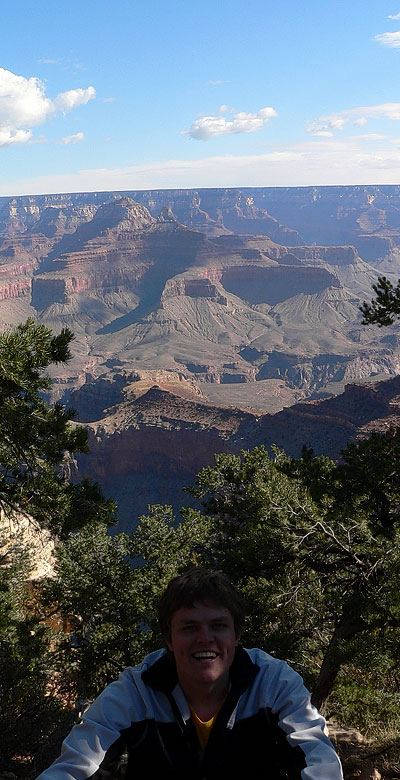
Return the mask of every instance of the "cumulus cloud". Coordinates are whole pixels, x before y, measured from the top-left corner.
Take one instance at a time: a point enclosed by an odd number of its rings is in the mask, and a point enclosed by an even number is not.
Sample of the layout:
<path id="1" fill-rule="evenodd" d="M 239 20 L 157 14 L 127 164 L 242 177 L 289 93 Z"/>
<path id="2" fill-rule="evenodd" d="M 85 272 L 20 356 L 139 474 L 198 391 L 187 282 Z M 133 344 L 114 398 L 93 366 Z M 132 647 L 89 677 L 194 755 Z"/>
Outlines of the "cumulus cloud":
<path id="1" fill-rule="evenodd" d="M 38 125 L 44 122 L 53 111 L 52 101 L 46 97 L 44 84 L 36 77 L 27 78 L 15 74 L 0 67 L 0 127 L 7 127 L 14 128 Z"/>
<path id="2" fill-rule="evenodd" d="M 0 126 L 0 147 L 5 146 L 9 146 L 15 144 L 22 143 L 26 143 L 30 139 L 32 135 L 31 131 L 20 130 L 11 128 L 6 126 Z"/>
<path id="3" fill-rule="evenodd" d="M 183 135 L 188 135 L 197 140 L 207 140 L 213 137 L 227 134 L 248 133 L 254 132 L 260 129 L 268 122 L 271 117 L 277 116 L 277 112 L 271 107 L 266 107 L 261 109 L 256 113 L 237 112 L 232 119 L 227 119 L 222 116 L 206 116 L 199 119 L 194 122 L 189 129 L 180 132 Z"/>
<path id="4" fill-rule="evenodd" d="M 400 103 L 386 103 L 373 106 L 362 106 L 346 110 L 327 116 L 322 116 L 308 124 L 306 129 L 311 135 L 322 136 L 333 135 L 333 131 L 343 129 L 344 125 L 350 121 L 355 125 L 360 126 L 367 124 L 368 119 L 374 119 L 387 118 L 393 120 L 400 120 Z"/>
<path id="5" fill-rule="evenodd" d="M 328 137 L 333 135 L 333 130 L 342 130 L 344 125 L 347 120 L 338 114 L 330 116 L 322 117 L 317 120 L 308 123 L 306 129 L 311 135 Z"/>
<path id="6" fill-rule="evenodd" d="M 84 133 L 82 132 L 78 132 L 69 136 L 66 136 L 61 139 L 61 143 L 64 145 L 75 144 L 80 142 L 84 140 Z"/>
<path id="7" fill-rule="evenodd" d="M 400 103 L 386 103 L 373 106 L 367 106 L 355 108 L 343 113 L 351 116 L 360 113 L 363 117 L 376 118 L 388 118 L 392 120 L 400 120 Z"/>
<path id="8" fill-rule="evenodd" d="M 399 20 L 400 18 L 400 13 L 392 15 L 388 15 L 388 18 L 394 20 Z"/>
<path id="9" fill-rule="evenodd" d="M 387 32 L 379 34 L 374 36 L 374 40 L 383 45 L 388 47 L 395 48 L 400 48 L 400 31 L 395 31 L 393 32 Z"/>
<path id="10" fill-rule="evenodd" d="M 32 128 L 45 122 L 59 110 L 65 113 L 78 105 L 84 104 L 96 96 L 95 89 L 91 86 L 86 89 L 77 89 L 62 93 L 53 101 L 47 96 L 44 83 L 37 77 L 28 78 L 15 74 L 8 70 L 0 67 L 0 146 L 7 146 L 29 141 L 32 135 Z"/>
<path id="11" fill-rule="evenodd" d="M 89 86 L 87 89 L 77 88 L 61 93 L 55 98 L 54 103 L 55 108 L 65 113 L 80 105 L 86 104 L 87 103 L 96 96 L 96 92 L 93 86 Z"/>

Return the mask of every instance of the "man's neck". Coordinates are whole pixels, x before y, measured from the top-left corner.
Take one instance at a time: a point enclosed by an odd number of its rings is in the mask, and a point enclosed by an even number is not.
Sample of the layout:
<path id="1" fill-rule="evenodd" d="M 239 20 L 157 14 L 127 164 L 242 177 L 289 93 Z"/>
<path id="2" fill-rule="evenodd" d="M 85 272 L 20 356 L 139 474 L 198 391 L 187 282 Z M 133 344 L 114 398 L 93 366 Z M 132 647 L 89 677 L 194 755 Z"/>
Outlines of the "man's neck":
<path id="1" fill-rule="evenodd" d="M 220 680 L 207 686 L 193 686 L 193 684 L 185 684 L 185 680 L 179 682 L 188 702 L 201 720 L 205 722 L 211 719 L 223 704 L 229 689 L 229 679 L 225 680 Z"/>

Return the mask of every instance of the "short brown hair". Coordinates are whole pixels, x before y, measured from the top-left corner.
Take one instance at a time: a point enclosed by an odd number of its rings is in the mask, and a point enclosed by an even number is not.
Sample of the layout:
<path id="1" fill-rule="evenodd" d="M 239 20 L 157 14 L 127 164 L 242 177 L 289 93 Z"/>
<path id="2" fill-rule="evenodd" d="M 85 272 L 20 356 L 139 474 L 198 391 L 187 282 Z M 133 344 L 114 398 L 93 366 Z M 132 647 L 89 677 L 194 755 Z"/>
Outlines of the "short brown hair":
<path id="1" fill-rule="evenodd" d="M 223 572 L 219 571 L 212 571 L 199 567 L 191 569 L 182 575 L 176 577 L 171 580 L 161 597 L 158 606 L 158 620 L 164 638 L 169 639 L 170 635 L 172 615 L 182 607 L 193 607 L 195 602 L 217 605 L 225 608 L 231 613 L 234 623 L 236 637 L 240 636 L 244 628 L 245 618 L 243 601 L 241 596 Z"/>

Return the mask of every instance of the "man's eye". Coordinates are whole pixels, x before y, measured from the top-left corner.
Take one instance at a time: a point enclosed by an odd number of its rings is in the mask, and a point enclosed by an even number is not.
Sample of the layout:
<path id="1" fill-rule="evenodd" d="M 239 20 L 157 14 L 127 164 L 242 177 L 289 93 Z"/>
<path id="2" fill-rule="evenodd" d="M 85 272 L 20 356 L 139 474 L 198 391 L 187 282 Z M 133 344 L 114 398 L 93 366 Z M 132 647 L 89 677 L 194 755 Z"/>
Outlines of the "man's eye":
<path id="1" fill-rule="evenodd" d="M 214 628 L 218 630 L 225 629 L 227 626 L 228 625 L 224 622 L 218 622 L 214 624 Z"/>

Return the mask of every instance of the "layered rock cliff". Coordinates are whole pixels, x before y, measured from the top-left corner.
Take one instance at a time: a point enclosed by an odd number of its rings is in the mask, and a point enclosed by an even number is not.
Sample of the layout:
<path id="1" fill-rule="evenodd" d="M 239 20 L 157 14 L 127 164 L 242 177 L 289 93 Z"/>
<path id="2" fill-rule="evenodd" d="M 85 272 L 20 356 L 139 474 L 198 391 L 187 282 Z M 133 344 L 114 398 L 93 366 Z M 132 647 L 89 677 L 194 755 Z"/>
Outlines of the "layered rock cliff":
<path id="1" fill-rule="evenodd" d="M 334 392 L 335 383 L 379 373 L 396 373 L 400 355 L 396 327 L 385 333 L 360 327 L 359 306 L 384 268 L 394 281 L 399 267 L 400 188 L 320 188 L 164 191 L 133 193 L 88 193 L 0 199 L 0 321 L 10 325 L 33 314 L 55 330 L 67 324 L 77 336 L 69 377 L 61 368 L 53 397 L 60 397 L 84 384 L 86 377 L 110 381 L 118 371 L 177 372 L 196 384 L 206 396 L 208 386 L 220 386 L 209 395 L 219 402 L 269 410 L 268 382 L 282 383 L 281 407 L 319 391 Z M 233 392 L 232 386 L 248 385 L 247 397 Z M 271 408 L 276 409 L 280 398 L 275 391 Z M 338 245 L 344 235 L 347 244 Z M 317 245 L 317 235 L 325 240 Z M 382 341 L 391 334 L 393 341 Z"/>
<path id="2" fill-rule="evenodd" d="M 0 324 L 9 326 L 32 315 L 57 332 L 65 324 L 76 333 L 71 364 L 51 368 L 54 381 L 52 396 L 76 406 L 81 420 L 90 423 L 93 449 L 89 470 L 116 494 L 122 506 L 144 510 L 148 501 L 176 501 L 177 486 L 187 483 L 215 451 L 229 451 L 275 441 L 295 455 L 303 443 L 336 456 L 349 437 L 361 435 L 379 419 L 384 426 L 396 417 L 394 394 L 386 403 L 380 383 L 350 388 L 337 399 L 318 400 L 342 392 L 345 383 L 393 375 L 400 371 L 400 325 L 382 330 L 361 326 L 360 302 L 371 297 L 371 286 L 383 272 L 394 282 L 400 273 L 400 187 L 259 188 L 70 194 L 0 199 Z M 317 399 L 302 405 L 300 399 Z"/>
<path id="3" fill-rule="evenodd" d="M 211 405 L 154 387 L 140 397 L 127 400 L 110 409 L 103 419 L 89 424 L 91 452 L 89 456 L 80 456 L 78 462 L 79 476 L 86 475 L 101 482 L 107 494 L 117 497 L 122 528 L 129 529 L 135 524 L 139 515 L 146 512 L 148 503 L 172 503 L 175 510 L 191 501 L 181 488 L 194 483 L 195 476 L 202 467 L 214 463 L 213 454 L 220 452 L 235 453 L 262 444 L 267 447 L 276 444 L 294 457 L 299 457 L 303 445 L 314 448 L 315 453 L 337 458 L 348 442 L 368 435 L 375 430 L 387 430 L 391 425 L 400 425 L 400 376 L 383 382 L 347 385 L 343 394 L 331 399 L 296 404 L 274 415 L 264 415 Z"/>

